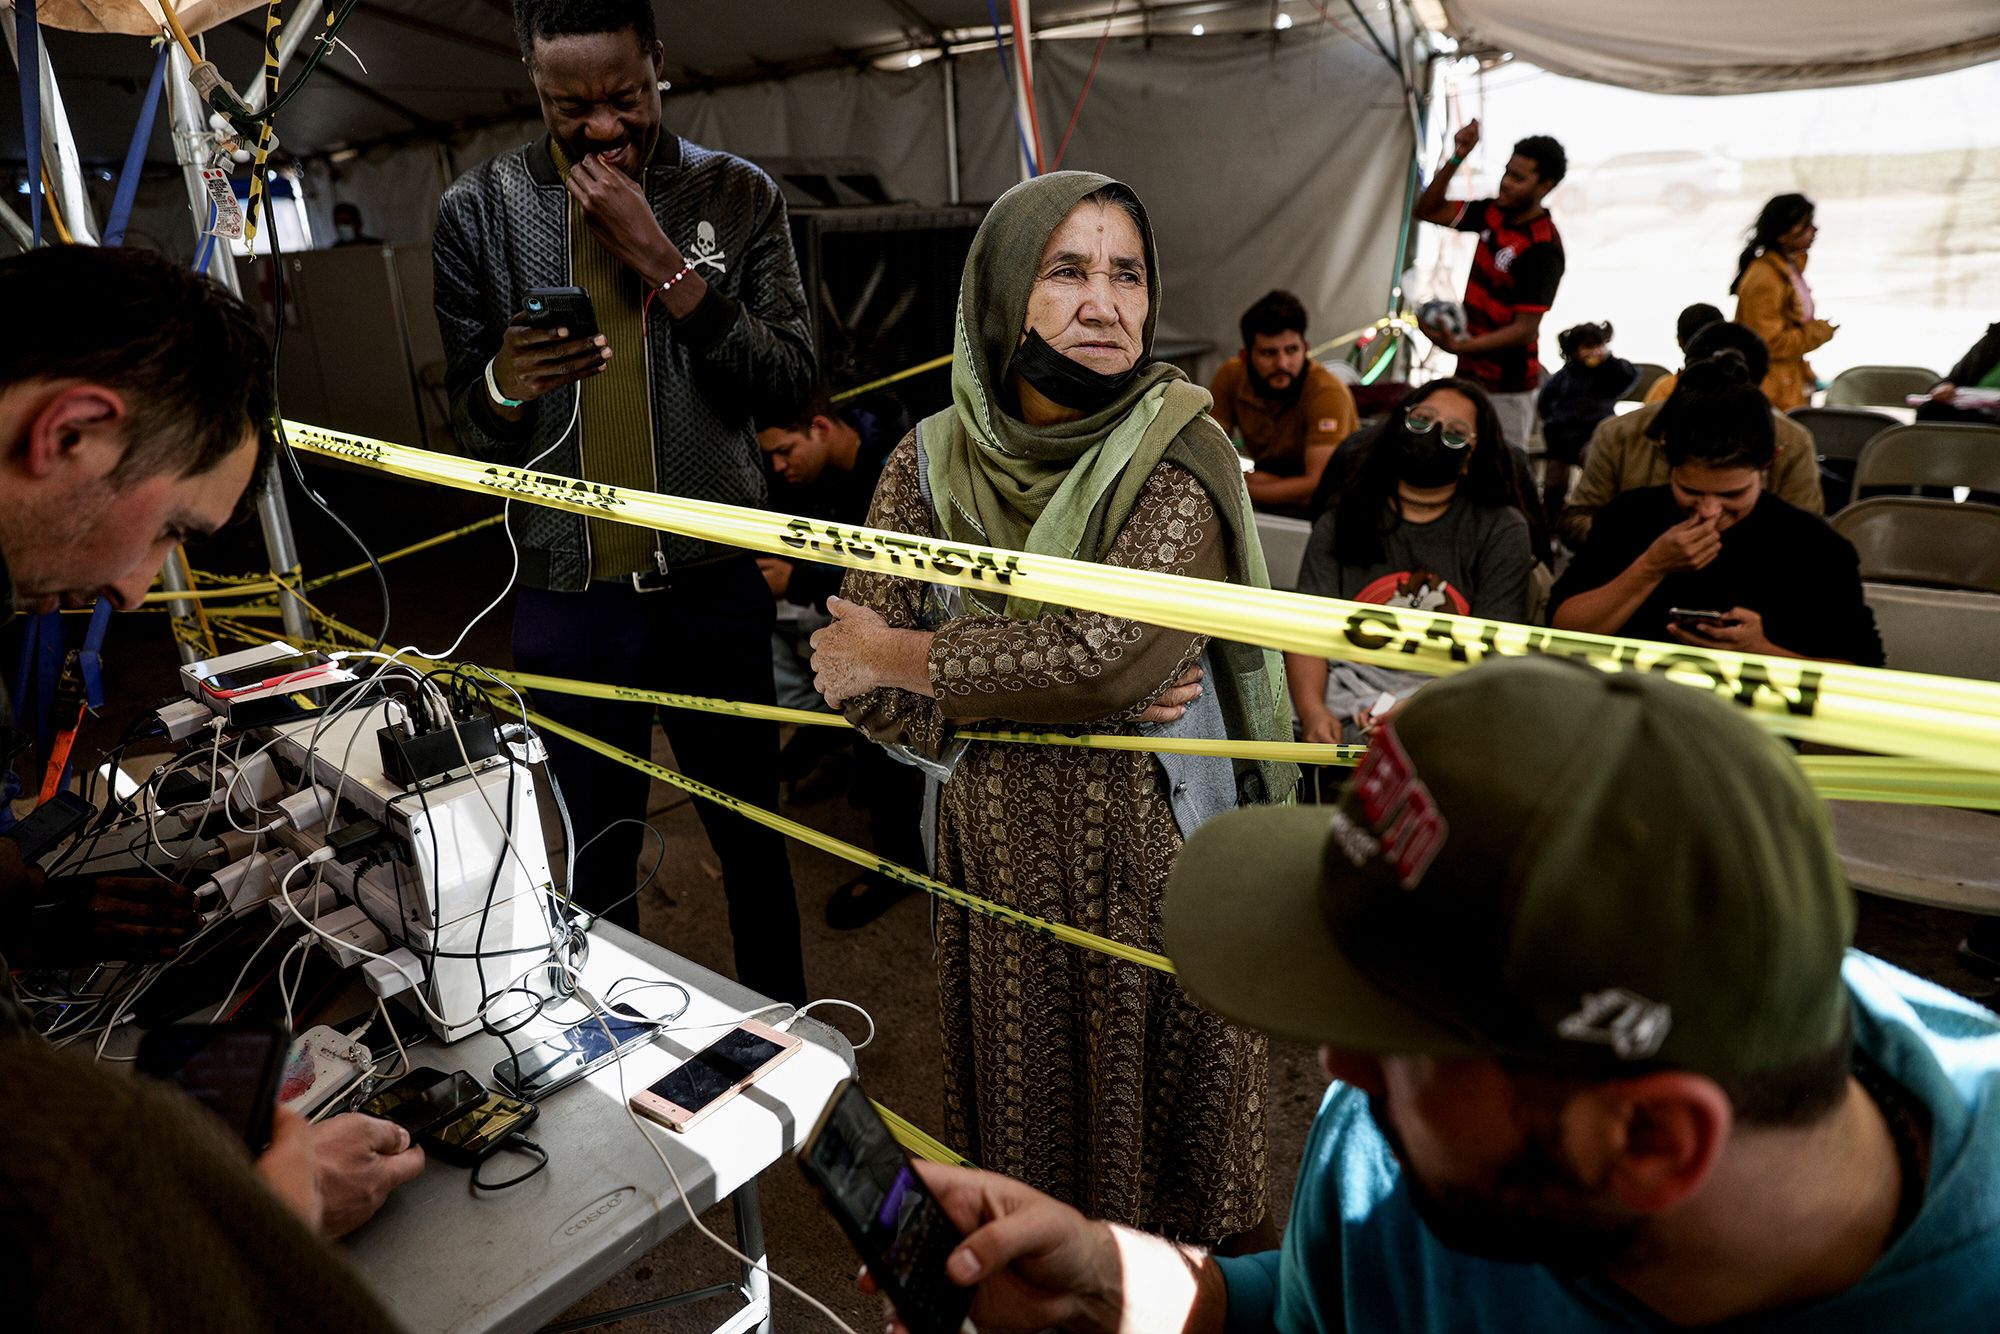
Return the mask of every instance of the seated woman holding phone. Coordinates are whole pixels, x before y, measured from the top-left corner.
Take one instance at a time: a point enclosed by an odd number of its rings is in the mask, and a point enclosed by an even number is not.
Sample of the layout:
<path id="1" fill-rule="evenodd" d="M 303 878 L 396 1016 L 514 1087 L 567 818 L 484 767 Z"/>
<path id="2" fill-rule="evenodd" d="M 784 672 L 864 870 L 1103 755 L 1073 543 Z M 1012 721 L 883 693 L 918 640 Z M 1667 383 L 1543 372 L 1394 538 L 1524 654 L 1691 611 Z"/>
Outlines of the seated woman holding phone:
<path id="1" fill-rule="evenodd" d="M 1729 351 L 1686 368 L 1679 390 L 1658 419 L 1670 472 L 1668 484 L 1625 492 L 1599 512 L 1588 539 L 1554 589 L 1552 624 L 1559 629 L 1669 641 L 1710 649 L 1881 666 L 1884 654 L 1872 613 L 1864 601 L 1856 553 L 1824 520 L 1765 492 L 1762 476 L 1776 449 L 1770 407 L 1739 354 Z"/>

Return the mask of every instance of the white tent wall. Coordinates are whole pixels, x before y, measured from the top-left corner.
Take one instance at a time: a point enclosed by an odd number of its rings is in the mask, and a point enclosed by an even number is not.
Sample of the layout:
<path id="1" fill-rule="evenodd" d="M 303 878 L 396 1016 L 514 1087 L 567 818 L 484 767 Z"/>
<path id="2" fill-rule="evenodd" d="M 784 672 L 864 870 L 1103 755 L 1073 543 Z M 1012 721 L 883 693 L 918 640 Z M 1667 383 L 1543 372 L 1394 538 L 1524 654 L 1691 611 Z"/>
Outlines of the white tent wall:
<path id="1" fill-rule="evenodd" d="M 1924 0 L 1919 4 L 1894 4 L 1879 0 L 1770 0 L 1746 4 L 1733 0 L 1439 0 L 1450 31 L 1469 46 L 1505 51 L 1554 73 L 1651 92 L 1713 95 L 1866 84 L 1945 72 L 2000 58 L 2000 5 L 1993 0 Z"/>
<path id="2" fill-rule="evenodd" d="M 1234 350 L 1239 311 L 1273 286 L 1291 287 L 1306 303 L 1319 338 L 1358 326 L 1381 314 L 1388 294 L 1412 139 L 1399 88 L 1376 55 L 1326 29 L 1306 33 L 1116 40 L 1108 44 L 1063 165 L 1098 170 L 1128 181 L 1145 200 L 1158 234 L 1166 286 L 1162 333 L 1213 341 L 1223 356 Z M 926 203 L 942 203 L 949 193 L 941 63 L 933 61 L 912 70 L 842 71 L 667 97 L 666 123 L 688 139 L 749 157 L 837 155 L 874 158 L 897 195 Z M 339 198 L 357 203 L 370 232 L 392 242 L 427 242 L 446 171 L 436 145 L 420 144 L 313 168 L 307 186 L 317 211 Z M 1016 137 L 999 61 L 987 50 L 959 57 L 956 74 L 962 198 L 991 200 L 1019 178 Z M 1043 41 L 1035 49 L 1044 146 L 1052 158 L 1095 50 L 1091 42 Z M 453 141 L 449 156 L 460 172 L 522 142 L 540 126 L 523 120 Z"/>

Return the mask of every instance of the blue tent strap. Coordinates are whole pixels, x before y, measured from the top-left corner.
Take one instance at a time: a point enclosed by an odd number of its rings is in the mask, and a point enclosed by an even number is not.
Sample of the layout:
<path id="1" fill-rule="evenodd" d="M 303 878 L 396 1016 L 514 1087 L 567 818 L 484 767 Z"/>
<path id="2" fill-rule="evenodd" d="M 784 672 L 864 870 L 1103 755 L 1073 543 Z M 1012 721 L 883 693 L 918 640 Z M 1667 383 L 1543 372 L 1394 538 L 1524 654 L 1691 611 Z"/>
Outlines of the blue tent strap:
<path id="1" fill-rule="evenodd" d="M 100 651 L 108 629 L 113 608 L 109 600 L 100 596 L 94 607 L 79 656 L 79 666 L 88 706 L 93 710 L 102 709 L 104 702 Z"/>
<path id="2" fill-rule="evenodd" d="M 43 222 L 41 64 L 36 0 L 15 0 L 16 45 L 19 59 L 20 87 L 30 200 L 32 244 L 37 248 L 41 246 Z"/>
<path id="3" fill-rule="evenodd" d="M 114 246 L 122 244 L 134 205 L 147 151 L 153 132 L 168 56 L 167 45 L 160 43 L 148 86 L 123 164 L 103 236 L 103 245 Z"/>

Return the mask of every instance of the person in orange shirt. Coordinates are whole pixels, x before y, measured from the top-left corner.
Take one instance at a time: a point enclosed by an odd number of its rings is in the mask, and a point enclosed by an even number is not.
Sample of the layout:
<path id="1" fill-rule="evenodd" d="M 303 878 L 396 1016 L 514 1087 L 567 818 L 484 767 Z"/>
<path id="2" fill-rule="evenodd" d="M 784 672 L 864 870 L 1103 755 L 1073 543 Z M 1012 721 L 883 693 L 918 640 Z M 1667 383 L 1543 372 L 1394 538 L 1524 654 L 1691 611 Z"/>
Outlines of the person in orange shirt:
<path id="1" fill-rule="evenodd" d="M 1310 518 L 1310 507 L 1326 465 L 1338 445 L 1359 427 L 1353 393 L 1331 370 L 1309 358 L 1306 338 L 1307 316 L 1300 299 L 1287 291 L 1273 290 L 1248 309 L 1239 321 L 1242 343 L 1238 356 L 1223 364 L 1211 383 L 1212 415 L 1256 466 L 1244 478 L 1255 509 Z"/>
<path id="2" fill-rule="evenodd" d="M 1761 387 L 1775 409 L 1784 413 L 1808 404 L 1817 381 L 1805 355 L 1829 341 L 1837 331 L 1837 326 L 1817 317 L 1814 299 L 1803 273 L 1808 251 L 1816 237 L 1815 204 L 1803 194 L 1789 193 L 1773 197 L 1761 211 L 1739 260 L 1739 270 L 1730 292 L 1739 299 L 1734 321 L 1753 329 L 1764 341 L 1770 353 L 1770 368 Z"/>

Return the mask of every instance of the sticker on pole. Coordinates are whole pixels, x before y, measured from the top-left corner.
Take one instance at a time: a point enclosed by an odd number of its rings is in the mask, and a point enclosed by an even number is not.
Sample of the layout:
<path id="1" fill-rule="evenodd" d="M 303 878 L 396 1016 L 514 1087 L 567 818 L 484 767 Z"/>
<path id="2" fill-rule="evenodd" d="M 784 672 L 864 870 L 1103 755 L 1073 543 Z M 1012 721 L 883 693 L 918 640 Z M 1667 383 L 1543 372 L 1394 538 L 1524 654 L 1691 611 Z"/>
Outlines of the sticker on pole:
<path id="1" fill-rule="evenodd" d="M 201 176 L 215 211 L 214 224 L 207 231 L 216 236 L 232 240 L 242 239 L 245 231 L 245 221 L 241 206 L 231 186 L 228 172 L 218 167 L 202 168 Z"/>

